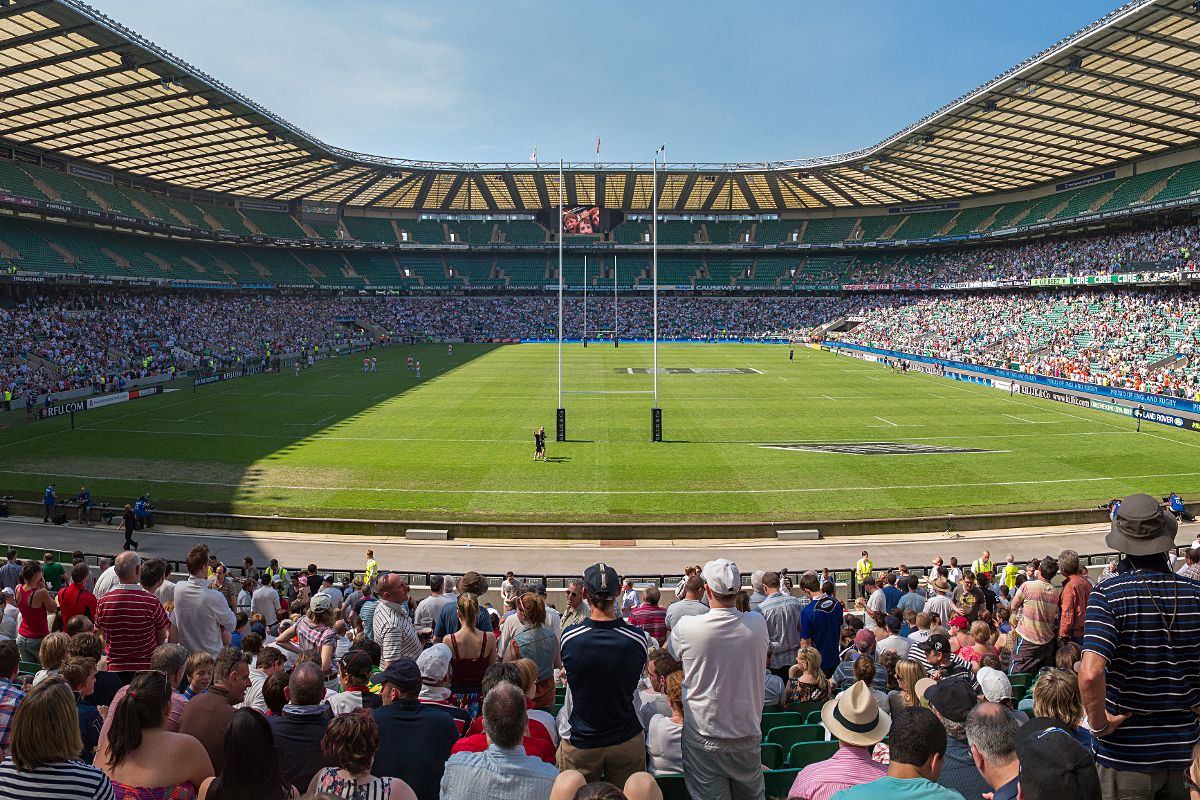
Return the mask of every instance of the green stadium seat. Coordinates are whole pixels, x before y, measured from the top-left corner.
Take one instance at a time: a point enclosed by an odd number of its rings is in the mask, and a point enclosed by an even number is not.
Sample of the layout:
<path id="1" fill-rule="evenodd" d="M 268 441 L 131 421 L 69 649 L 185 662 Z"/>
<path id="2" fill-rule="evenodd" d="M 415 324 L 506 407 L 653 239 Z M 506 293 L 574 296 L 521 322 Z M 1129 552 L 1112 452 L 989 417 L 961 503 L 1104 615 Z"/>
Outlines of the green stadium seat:
<path id="1" fill-rule="evenodd" d="M 763 739 L 766 740 L 767 734 L 773 729 L 778 727 L 795 726 L 804 725 L 804 715 L 799 713 L 783 711 L 784 712 L 764 712 L 761 719 L 761 728 Z"/>
<path id="2" fill-rule="evenodd" d="M 831 757 L 837 752 L 840 744 L 836 741 L 803 741 L 792 745 L 789 750 L 786 763 L 789 768 L 799 768 L 825 760 Z"/>
<path id="3" fill-rule="evenodd" d="M 764 771 L 765 792 L 767 800 L 787 800 L 791 788 L 801 768 L 783 768 Z"/>
<path id="4" fill-rule="evenodd" d="M 797 725 L 774 727 L 768 733 L 765 739 L 766 743 L 781 745 L 786 751 L 794 744 L 804 742 L 818 742 L 825 741 L 826 731 L 822 725 Z"/>
<path id="5" fill-rule="evenodd" d="M 808 712 L 805 719 L 805 724 L 810 725 L 823 725 L 822 713 L 820 709 L 816 709 Z"/>
<path id="6" fill-rule="evenodd" d="M 819 712 L 824 704 L 823 701 L 809 701 L 805 702 L 789 704 L 786 710 L 803 715 L 806 719 L 813 710 Z"/>
<path id="7" fill-rule="evenodd" d="M 785 752 L 782 745 L 773 743 L 765 743 L 760 745 L 761 764 L 768 769 L 777 769 L 783 766 Z"/>
<path id="8" fill-rule="evenodd" d="M 1018 685 L 1029 686 L 1032 682 L 1034 676 L 1028 673 L 1013 673 L 1008 676 L 1011 683 L 1014 687 Z"/>

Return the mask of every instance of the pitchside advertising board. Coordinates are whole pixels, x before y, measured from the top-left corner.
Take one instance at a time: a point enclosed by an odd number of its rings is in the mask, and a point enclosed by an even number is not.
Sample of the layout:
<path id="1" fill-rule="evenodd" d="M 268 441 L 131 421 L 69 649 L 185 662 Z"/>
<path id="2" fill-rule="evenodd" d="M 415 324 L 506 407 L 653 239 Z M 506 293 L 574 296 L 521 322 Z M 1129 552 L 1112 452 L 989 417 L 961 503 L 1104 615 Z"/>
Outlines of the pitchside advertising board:
<path id="1" fill-rule="evenodd" d="M 133 400 L 162 393 L 164 390 L 162 386 L 153 386 L 129 391 L 108 394 L 61 403 L 39 410 L 39 417 L 43 419 L 90 410 Z"/>

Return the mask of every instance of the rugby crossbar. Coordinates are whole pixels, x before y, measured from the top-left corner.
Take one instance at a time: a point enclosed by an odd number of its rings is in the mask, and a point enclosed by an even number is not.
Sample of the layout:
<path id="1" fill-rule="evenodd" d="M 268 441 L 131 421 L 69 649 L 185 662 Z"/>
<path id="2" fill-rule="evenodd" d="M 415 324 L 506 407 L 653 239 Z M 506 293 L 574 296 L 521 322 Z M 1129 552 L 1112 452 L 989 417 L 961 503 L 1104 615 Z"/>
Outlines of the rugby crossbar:
<path id="1" fill-rule="evenodd" d="M 599 394 L 603 395 L 612 394 L 654 394 L 653 390 L 596 390 L 592 391 L 564 391 L 563 394 L 576 395 L 588 395 Z"/>

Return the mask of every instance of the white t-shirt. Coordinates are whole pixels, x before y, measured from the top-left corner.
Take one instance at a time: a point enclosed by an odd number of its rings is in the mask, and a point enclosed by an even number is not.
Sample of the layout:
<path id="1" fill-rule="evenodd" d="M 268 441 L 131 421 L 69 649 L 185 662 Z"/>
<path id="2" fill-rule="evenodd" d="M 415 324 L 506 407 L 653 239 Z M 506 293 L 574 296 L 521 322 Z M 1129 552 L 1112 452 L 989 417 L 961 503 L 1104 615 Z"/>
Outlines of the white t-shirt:
<path id="1" fill-rule="evenodd" d="M 678 625 L 680 620 L 688 616 L 708 614 L 709 607 L 697 600 L 684 599 L 671 604 L 667 609 L 665 620 L 668 629 L 672 629 Z"/>
<path id="2" fill-rule="evenodd" d="M 880 657 L 886 650 L 895 650 L 901 659 L 907 658 L 911 648 L 912 642 L 905 638 L 901 637 L 897 634 L 891 634 L 876 643 L 876 658 Z"/>
<path id="3" fill-rule="evenodd" d="M 683 693 L 685 700 L 685 720 L 689 727 L 705 739 L 761 739 L 760 721 L 765 695 L 764 672 L 769 643 L 766 621 L 760 613 L 741 613 L 731 608 L 713 608 L 703 615 L 683 617 L 672 630 L 668 640 L 668 649 L 683 665 Z"/>
<path id="4" fill-rule="evenodd" d="M 175 585 L 173 619 L 179 631 L 179 643 L 191 652 L 201 650 L 215 655 L 223 648 L 222 630 L 232 632 L 236 625 L 235 617 L 225 597 L 219 592 L 209 588 L 206 580 L 191 576 L 186 580 Z"/>
<path id="5" fill-rule="evenodd" d="M 101 598 L 108 592 L 117 586 L 120 582 L 116 575 L 115 566 L 110 566 L 102 572 L 95 582 L 93 592 L 97 599 Z"/>
<path id="6" fill-rule="evenodd" d="M 874 591 L 867 600 L 867 607 L 871 610 L 877 613 L 886 613 L 887 597 L 881 588 Z"/>
<path id="7" fill-rule="evenodd" d="M 268 627 L 275 625 L 278 621 L 278 612 L 280 605 L 279 593 L 272 586 L 259 586 L 253 593 L 251 601 L 252 612 L 263 616 Z"/>
<path id="8" fill-rule="evenodd" d="M 650 755 L 649 773 L 654 774 L 683 774 L 682 753 L 682 738 L 683 724 L 674 722 L 669 716 L 655 715 L 651 720 L 647 729 L 647 749 Z"/>

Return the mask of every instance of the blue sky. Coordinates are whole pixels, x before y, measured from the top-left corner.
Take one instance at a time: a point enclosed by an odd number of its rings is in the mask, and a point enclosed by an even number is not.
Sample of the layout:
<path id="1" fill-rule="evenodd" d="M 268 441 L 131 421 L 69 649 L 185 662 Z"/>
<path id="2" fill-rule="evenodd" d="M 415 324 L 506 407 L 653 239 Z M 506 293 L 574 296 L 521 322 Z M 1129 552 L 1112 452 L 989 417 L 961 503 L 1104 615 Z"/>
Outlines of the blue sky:
<path id="1" fill-rule="evenodd" d="M 665 142 L 671 162 L 754 161 L 821 156 L 869 146 L 1117 7 L 1115 2 L 1007 0 L 999 4 L 957 0 L 758 3 L 752 2 L 475 2 L 411 3 L 404 0 L 206 0 L 91 0 L 105 13 L 330 144 L 376 155 L 445 161 L 525 162 L 536 144 L 540 161 L 593 161 L 596 136 L 601 136 L 603 161 L 649 161 L 656 146 Z"/>

